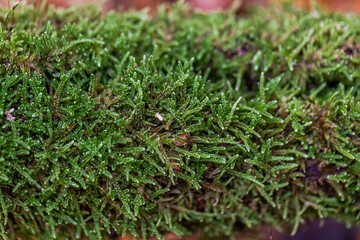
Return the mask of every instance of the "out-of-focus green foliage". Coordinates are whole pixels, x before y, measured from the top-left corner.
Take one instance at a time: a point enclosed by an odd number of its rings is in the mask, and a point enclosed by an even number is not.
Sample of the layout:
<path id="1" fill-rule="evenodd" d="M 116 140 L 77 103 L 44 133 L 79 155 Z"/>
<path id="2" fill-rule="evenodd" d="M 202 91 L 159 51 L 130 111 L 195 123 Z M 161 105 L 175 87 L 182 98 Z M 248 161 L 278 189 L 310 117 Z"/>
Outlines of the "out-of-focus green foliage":
<path id="1" fill-rule="evenodd" d="M 99 239 L 126 233 L 145 239 L 152 236 L 162 239 L 163 233 L 170 231 L 182 236 L 200 228 L 210 236 L 231 237 L 244 228 L 254 228 L 263 223 L 278 227 L 291 225 L 294 233 L 303 219 L 335 218 L 351 225 L 357 223 L 360 217 L 360 151 L 360 97 L 358 89 L 360 82 L 360 17 L 333 15 L 314 10 L 310 13 L 287 7 L 258 10 L 245 16 L 237 16 L 234 12 L 206 14 L 193 12 L 181 3 L 169 8 L 163 6 L 152 18 L 144 12 L 122 12 L 102 14 L 94 8 L 72 9 L 59 11 L 17 7 L 14 19 L 16 27 L 12 28 L 12 11 L 2 10 L 0 41 L 0 229 L 2 238 L 43 239 L 78 239 L 83 236 Z"/>

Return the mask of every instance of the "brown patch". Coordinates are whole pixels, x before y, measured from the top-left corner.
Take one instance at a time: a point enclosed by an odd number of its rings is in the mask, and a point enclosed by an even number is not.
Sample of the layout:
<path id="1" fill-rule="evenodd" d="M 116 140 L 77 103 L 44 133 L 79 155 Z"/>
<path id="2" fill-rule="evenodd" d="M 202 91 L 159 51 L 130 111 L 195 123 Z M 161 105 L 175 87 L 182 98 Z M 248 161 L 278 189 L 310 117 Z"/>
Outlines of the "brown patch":
<path id="1" fill-rule="evenodd" d="M 340 51 L 344 52 L 347 56 L 351 57 L 355 57 L 359 56 L 360 50 L 360 44 L 353 41 L 353 40 L 349 40 L 340 46 Z M 346 29 L 346 26 L 342 26 L 342 29 Z"/>
<path id="2" fill-rule="evenodd" d="M 203 212 L 205 211 L 207 207 L 207 203 L 205 198 L 203 194 L 201 193 L 196 192 L 194 193 L 193 194 L 194 198 L 193 207 L 196 211 Z"/>
<path id="3" fill-rule="evenodd" d="M 310 102 L 311 106 L 315 112 L 315 113 L 312 118 L 312 125 L 315 130 L 316 134 L 317 132 L 317 137 L 320 143 L 327 143 L 325 146 L 328 145 L 322 150 L 329 150 L 330 146 L 329 145 L 330 142 L 333 145 L 337 145 L 337 143 L 335 139 L 336 133 L 334 127 L 335 127 L 335 123 L 331 122 L 327 119 L 328 117 L 329 109 L 329 105 L 325 105 L 324 107 L 320 109 L 318 105 L 311 98 L 307 97 L 306 97 L 309 102 Z M 323 146 L 325 145 L 324 144 L 321 145 Z"/>
<path id="4" fill-rule="evenodd" d="M 335 187 L 331 180 L 327 178 L 329 175 L 333 175 L 337 174 L 342 171 L 342 168 L 333 164 L 330 164 L 325 161 L 321 161 L 317 159 L 313 160 L 306 160 L 305 163 L 304 173 L 305 175 L 304 182 L 303 182 L 306 187 L 311 193 L 316 194 L 320 194 L 326 192 L 328 196 L 336 196 L 336 192 L 334 187 Z"/>
<path id="5" fill-rule="evenodd" d="M 133 237 L 129 235 L 128 235 L 124 237 L 119 236 L 117 239 L 118 240 L 134 240 L 134 237 Z"/>
<path id="6" fill-rule="evenodd" d="M 250 53 L 252 53 L 256 51 L 256 47 L 249 41 L 241 44 L 235 49 L 228 49 L 227 51 L 223 50 L 221 50 L 226 57 L 226 58 L 231 59 L 238 56 L 244 56 Z"/>
<path id="7" fill-rule="evenodd" d="M 199 184 L 203 185 L 201 186 L 212 191 L 221 193 L 225 192 L 221 189 L 222 188 L 214 184 L 206 182 L 202 182 Z"/>

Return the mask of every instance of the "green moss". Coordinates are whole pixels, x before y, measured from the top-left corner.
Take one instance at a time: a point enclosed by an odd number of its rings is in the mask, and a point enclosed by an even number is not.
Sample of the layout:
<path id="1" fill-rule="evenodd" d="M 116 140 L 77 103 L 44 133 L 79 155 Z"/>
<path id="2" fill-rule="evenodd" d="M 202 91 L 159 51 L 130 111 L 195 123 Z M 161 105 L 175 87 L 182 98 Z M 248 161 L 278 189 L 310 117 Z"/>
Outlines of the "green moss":
<path id="1" fill-rule="evenodd" d="M 350 225 L 357 223 L 360 216 L 359 191 L 360 155 L 359 151 L 360 115 L 359 29 L 360 18 L 350 15 L 346 16 L 326 14 L 317 10 L 309 13 L 289 7 L 261 10 L 239 17 L 232 12 L 206 15 L 190 11 L 180 3 L 169 9 L 162 7 L 152 18 L 141 12 L 121 12 L 102 15 L 94 8 L 63 10 L 59 11 L 19 7 L 15 13 L 16 28 L 11 29 L 11 11 L 2 23 L 0 38 L 0 227 L 3 237 L 30 239 L 34 236 L 38 239 L 79 239 L 82 235 L 94 239 L 107 238 L 111 235 L 128 233 L 145 238 L 155 236 L 161 239 L 164 232 L 171 231 L 181 236 L 201 228 L 210 236 L 232 236 L 246 228 L 254 228 L 263 223 L 279 226 L 291 226 L 294 233 L 303 219 L 332 218 L 343 221 Z"/>

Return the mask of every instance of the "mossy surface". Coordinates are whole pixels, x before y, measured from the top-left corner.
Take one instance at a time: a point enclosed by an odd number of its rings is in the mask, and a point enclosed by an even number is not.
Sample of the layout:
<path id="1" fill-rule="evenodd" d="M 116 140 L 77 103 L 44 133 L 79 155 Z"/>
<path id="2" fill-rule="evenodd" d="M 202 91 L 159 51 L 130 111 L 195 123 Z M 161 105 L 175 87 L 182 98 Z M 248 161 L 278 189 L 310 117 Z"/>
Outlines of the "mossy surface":
<path id="1" fill-rule="evenodd" d="M 12 11 L 2 10 L 3 19 L 0 34 L 0 230 L 3 238 L 42 239 L 78 239 L 84 235 L 92 239 L 106 239 L 117 234 L 130 233 L 136 237 L 161 236 L 170 231 L 182 236 L 200 228 L 210 236 L 230 237 L 246 228 L 254 228 L 264 223 L 277 227 L 291 226 L 294 233 L 303 219 L 332 218 L 351 225 L 359 222 L 360 212 L 359 192 L 360 154 L 360 97 L 358 88 L 360 83 L 360 18 L 353 16 L 332 15 L 315 10 L 310 13 L 287 7 L 255 11 L 245 16 L 237 16 L 232 12 L 203 15 L 178 4 L 170 8 L 162 7 L 152 18 L 143 12 L 122 12 L 102 14 L 94 8 L 72 9 L 59 11 L 18 7 L 12 21 Z"/>

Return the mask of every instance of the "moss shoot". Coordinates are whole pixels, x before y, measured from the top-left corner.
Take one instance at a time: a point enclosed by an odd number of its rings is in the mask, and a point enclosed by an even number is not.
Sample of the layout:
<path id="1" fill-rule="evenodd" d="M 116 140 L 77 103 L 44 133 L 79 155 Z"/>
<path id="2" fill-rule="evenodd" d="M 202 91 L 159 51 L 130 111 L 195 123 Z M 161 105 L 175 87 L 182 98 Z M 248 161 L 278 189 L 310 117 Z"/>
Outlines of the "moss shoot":
<path id="1" fill-rule="evenodd" d="M 112 236 L 129 234 L 144 239 L 155 236 L 161 240 L 167 231 L 183 236 L 200 228 L 210 236 L 232 237 L 246 228 L 255 228 L 261 224 L 290 228 L 294 234 L 302 220 L 332 218 L 353 225 L 360 221 L 360 91 L 360 18 L 353 15 L 346 16 L 324 13 L 317 9 L 309 13 L 289 6 L 275 7 L 269 10 L 256 10 L 244 16 L 236 16 L 235 11 L 206 14 L 194 12 L 181 3 L 170 7 L 162 6 L 153 17 L 143 12 L 122 12 L 103 14 L 94 8 L 59 10 L 19 6 L 14 10 L 1 9 L 0 50 L 0 228 L 2 238 L 43 239 L 79 239 L 86 236 L 91 239 L 108 239 Z"/>

